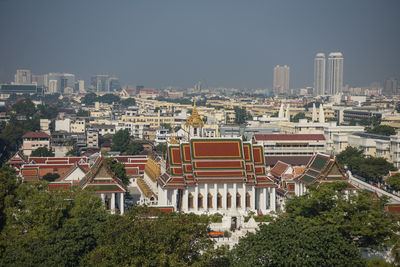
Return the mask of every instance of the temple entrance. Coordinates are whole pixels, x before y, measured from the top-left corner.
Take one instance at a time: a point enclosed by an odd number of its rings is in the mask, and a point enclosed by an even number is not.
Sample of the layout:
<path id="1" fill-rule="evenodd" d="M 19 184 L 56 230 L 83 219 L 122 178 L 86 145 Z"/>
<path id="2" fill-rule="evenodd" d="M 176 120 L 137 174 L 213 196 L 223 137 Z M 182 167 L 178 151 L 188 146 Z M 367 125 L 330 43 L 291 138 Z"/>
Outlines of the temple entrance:
<path id="1" fill-rule="evenodd" d="M 237 228 L 237 217 L 232 217 L 231 220 L 231 229 L 236 230 Z"/>

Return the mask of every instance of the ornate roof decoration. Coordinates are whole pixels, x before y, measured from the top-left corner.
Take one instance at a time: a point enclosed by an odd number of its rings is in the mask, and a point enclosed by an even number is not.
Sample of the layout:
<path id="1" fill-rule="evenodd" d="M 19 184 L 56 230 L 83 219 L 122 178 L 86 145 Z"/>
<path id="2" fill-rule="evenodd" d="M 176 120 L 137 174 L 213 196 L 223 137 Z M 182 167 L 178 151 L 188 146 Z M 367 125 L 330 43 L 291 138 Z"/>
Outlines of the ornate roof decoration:
<path id="1" fill-rule="evenodd" d="M 185 125 L 186 127 L 190 126 L 195 127 L 202 127 L 204 126 L 204 122 L 203 121 L 200 117 L 198 113 L 196 107 L 196 103 L 194 99 L 194 103 L 192 113 L 188 118 Z"/>
<path id="2" fill-rule="evenodd" d="M 171 137 L 169 143 L 170 144 L 179 144 L 179 142 L 176 138 L 175 135 L 175 131 L 173 127 Z"/>
<path id="3" fill-rule="evenodd" d="M 168 167 L 165 172 L 158 177 L 157 181 L 162 187 L 173 188 L 184 188 L 198 183 L 219 182 L 234 182 L 250 184 L 260 187 L 275 187 L 273 181 L 267 177 L 266 172 L 262 146 L 253 145 L 249 142 L 243 142 L 241 138 L 193 138 L 188 142 L 183 142 L 179 144 L 169 144 L 167 152 L 167 161 Z"/>

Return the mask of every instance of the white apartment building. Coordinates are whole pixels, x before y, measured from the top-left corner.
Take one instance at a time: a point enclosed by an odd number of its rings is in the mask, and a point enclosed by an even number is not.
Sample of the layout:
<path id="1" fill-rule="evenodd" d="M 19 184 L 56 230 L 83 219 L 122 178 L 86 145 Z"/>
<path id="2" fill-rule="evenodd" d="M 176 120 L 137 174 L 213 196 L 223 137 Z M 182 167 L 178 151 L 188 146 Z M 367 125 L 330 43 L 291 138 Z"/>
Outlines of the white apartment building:
<path id="1" fill-rule="evenodd" d="M 85 133 L 86 125 L 86 121 L 83 119 L 78 119 L 76 120 L 70 124 L 71 133 Z"/>

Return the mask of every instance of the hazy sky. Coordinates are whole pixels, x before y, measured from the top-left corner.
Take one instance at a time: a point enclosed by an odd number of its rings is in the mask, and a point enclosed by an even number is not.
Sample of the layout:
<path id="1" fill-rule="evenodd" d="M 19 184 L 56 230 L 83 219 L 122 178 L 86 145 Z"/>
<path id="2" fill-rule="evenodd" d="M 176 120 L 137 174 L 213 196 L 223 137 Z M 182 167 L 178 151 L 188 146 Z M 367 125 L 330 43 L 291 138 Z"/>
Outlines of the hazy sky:
<path id="1" fill-rule="evenodd" d="M 91 75 L 106 73 L 118 75 L 122 84 L 142 84 L 146 87 L 156 87 L 173 86 L 192 87 L 196 81 L 202 81 L 209 86 L 217 86 L 243 88 L 272 88 L 273 66 L 288 64 L 291 68 L 291 87 L 313 86 L 313 58 L 317 52 L 341 51 L 344 55 L 344 83 L 353 86 L 361 86 L 393 76 L 400 77 L 400 0 L 334 0 L 330 1 L 320 0 L 287 1 L 281 0 L 241 0 L 176 0 L 140 0 L 0 0 L 0 81 L 12 81 L 16 68 L 30 68 L 33 73 L 62 72 L 75 73 L 78 78 L 88 81 Z"/>

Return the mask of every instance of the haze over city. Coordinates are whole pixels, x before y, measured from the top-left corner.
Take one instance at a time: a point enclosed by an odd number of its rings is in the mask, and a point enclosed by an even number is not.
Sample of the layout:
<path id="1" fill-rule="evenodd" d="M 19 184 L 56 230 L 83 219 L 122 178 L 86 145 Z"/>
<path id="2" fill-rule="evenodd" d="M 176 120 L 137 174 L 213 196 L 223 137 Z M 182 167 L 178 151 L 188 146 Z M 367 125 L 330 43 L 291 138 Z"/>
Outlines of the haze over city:
<path id="1" fill-rule="evenodd" d="M 52 72 L 64 72 L 75 73 L 78 78 L 88 81 L 92 75 L 104 73 L 117 75 L 123 84 L 143 84 L 149 87 L 159 88 L 170 86 L 192 87 L 195 81 L 201 81 L 211 87 L 260 88 L 272 88 L 273 78 L 273 68 L 277 65 L 289 65 L 291 70 L 291 88 L 299 88 L 313 85 L 313 59 L 317 53 L 343 52 L 344 58 L 344 83 L 353 86 L 366 86 L 373 82 L 383 82 L 386 78 L 400 75 L 400 60 L 398 27 L 400 23 L 398 12 L 400 5 L 399 1 L 293 1 L 103 1 L 96 0 L 76 1 L 43 1 L 2 0 L 0 4 L 0 82 L 12 81 L 16 69 L 27 68 L 36 74 Z"/>

